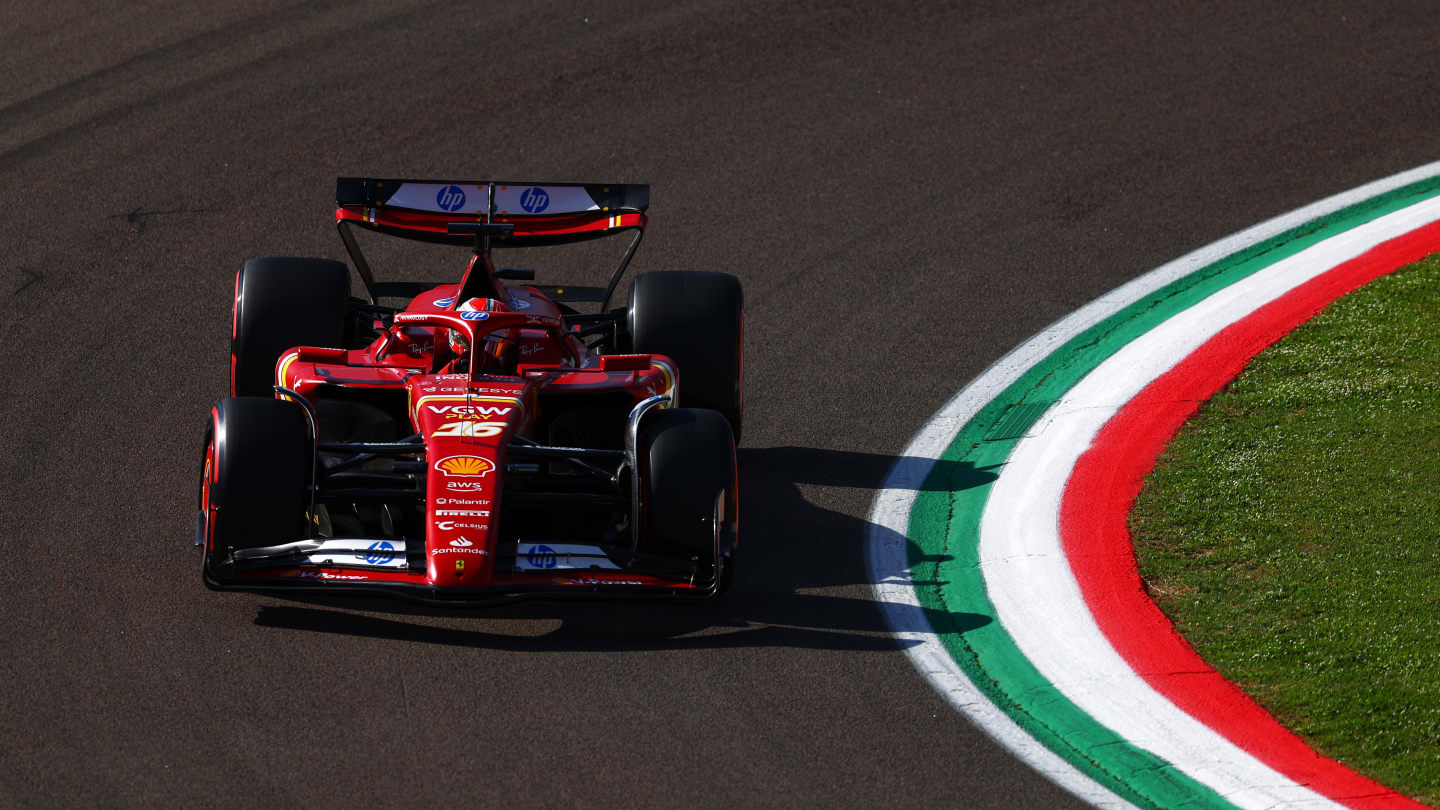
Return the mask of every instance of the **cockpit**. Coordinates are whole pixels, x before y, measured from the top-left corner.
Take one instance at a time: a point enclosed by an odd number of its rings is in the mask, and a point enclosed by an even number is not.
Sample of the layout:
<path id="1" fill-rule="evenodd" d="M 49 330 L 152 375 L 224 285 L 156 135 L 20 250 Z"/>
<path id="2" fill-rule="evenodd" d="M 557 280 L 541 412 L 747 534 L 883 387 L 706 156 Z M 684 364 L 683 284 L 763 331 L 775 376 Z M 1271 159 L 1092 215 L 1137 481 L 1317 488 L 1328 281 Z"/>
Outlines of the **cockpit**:
<path id="1" fill-rule="evenodd" d="M 484 374 L 514 374 L 516 370 L 517 344 L 516 329 L 510 328 L 491 332 L 479 338 L 477 347 L 470 346 L 467 338 L 461 331 L 454 329 L 445 329 L 451 358 L 448 364 L 450 372 L 460 372 L 469 370 L 470 354 L 474 350 L 474 372 Z M 456 307 L 455 311 L 459 313 L 482 312 L 488 313 L 510 311 L 501 301 L 491 298 L 472 298 Z"/>

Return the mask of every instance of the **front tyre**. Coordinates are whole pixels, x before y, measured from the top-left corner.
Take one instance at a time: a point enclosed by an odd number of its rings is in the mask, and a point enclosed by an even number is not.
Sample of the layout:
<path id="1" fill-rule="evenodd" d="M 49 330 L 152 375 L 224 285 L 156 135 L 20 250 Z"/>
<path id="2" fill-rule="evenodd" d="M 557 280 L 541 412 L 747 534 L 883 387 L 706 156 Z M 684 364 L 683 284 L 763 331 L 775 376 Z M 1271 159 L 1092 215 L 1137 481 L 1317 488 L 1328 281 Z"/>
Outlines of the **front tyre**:
<path id="1" fill-rule="evenodd" d="M 213 564 L 235 550 L 293 542 L 305 538 L 313 456 L 307 416 L 300 404 L 272 398 L 242 397 L 222 400 L 212 411 L 205 450 L 196 538 L 202 543 L 206 569 L 213 570 Z"/>
<path id="2" fill-rule="evenodd" d="M 339 347 L 343 345 L 349 302 L 350 279 L 347 267 L 342 263 L 325 259 L 277 257 L 249 259 L 236 276 L 231 353 L 232 370 L 231 389 L 232 396 L 263 396 L 272 394 L 276 362 L 283 353 L 296 346 Z"/>
<path id="3" fill-rule="evenodd" d="M 739 280 L 729 274 L 694 271 L 661 271 L 638 275 L 631 287 L 626 315 L 626 326 L 633 352 L 644 354 L 662 354 L 674 360 L 678 367 L 680 404 L 688 408 L 714 409 L 725 417 L 738 444 L 742 430 L 742 342 L 743 292 Z"/>
<path id="4" fill-rule="evenodd" d="M 642 483 L 642 547 L 657 553 L 711 558 L 719 545 L 720 590 L 724 590 L 732 578 L 738 545 L 738 481 L 734 442 L 728 423 L 720 413 L 712 410 L 688 408 L 656 411 L 647 416 L 638 438 L 638 458 Z"/>

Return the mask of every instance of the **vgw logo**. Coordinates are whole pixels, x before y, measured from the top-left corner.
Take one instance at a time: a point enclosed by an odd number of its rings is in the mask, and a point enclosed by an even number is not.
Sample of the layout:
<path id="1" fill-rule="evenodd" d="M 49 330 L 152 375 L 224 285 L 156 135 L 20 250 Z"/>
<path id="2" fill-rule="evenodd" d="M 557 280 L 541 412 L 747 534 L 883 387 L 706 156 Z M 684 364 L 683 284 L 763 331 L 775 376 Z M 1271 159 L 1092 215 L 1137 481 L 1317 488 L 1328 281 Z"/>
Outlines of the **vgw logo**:
<path id="1" fill-rule="evenodd" d="M 530 187 L 523 191 L 520 198 L 521 207 L 528 213 L 540 213 L 547 209 L 550 201 L 547 192 L 538 187 Z"/>
<path id="2" fill-rule="evenodd" d="M 451 185 L 443 188 L 437 193 L 436 202 L 441 209 L 448 212 L 453 212 L 463 207 L 466 201 L 466 196 L 463 190 L 457 186 Z"/>
<path id="3" fill-rule="evenodd" d="M 365 561 L 373 565 L 382 565 L 390 563 L 394 557 L 394 546 L 390 543 L 386 541 L 380 541 L 370 545 L 368 549 L 371 553 L 365 556 Z"/>
<path id="4" fill-rule="evenodd" d="M 536 545 L 531 548 L 527 555 L 527 561 L 531 567 L 539 569 L 551 569 L 556 568 L 558 564 L 555 551 L 549 547 L 544 545 Z"/>

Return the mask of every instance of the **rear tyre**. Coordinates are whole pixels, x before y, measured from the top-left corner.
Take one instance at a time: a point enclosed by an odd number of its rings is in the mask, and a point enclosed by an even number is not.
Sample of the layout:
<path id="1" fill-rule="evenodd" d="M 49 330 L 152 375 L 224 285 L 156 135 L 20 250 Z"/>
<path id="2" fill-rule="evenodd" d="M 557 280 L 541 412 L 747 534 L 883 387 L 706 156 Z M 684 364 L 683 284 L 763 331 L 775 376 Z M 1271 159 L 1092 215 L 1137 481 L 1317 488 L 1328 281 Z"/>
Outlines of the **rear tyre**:
<path id="1" fill-rule="evenodd" d="M 207 568 L 233 550 L 274 545 L 303 539 L 307 533 L 307 515 L 313 458 L 307 417 L 300 404 L 271 398 L 242 397 L 222 400 L 212 412 L 200 498 L 201 516 L 199 522 Z"/>
<path id="2" fill-rule="evenodd" d="M 730 584 L 738 547 L 738 485 L 734 442 L 727 420 L 714 410 L 686 408 L 656 411 L 647 417 L 638 438 L 640 472 L 642 480 L 642 527 L 645 548 L 660 553 L 695 555 L 707 560 L 713 555 L 718 533 L 720 550 L 720 591 Z"/>
<path id="3" fill-rule="evenodd" d="M 634 353 L 666 355 L 678 365 L 680 403 L 688 408 L 704 408 L 718 411 L 727 421 L 737 444 L 742 433 L 742 337 L 743 293 L 739 280 L 729 274 L 694 271 L 665 271 L 642 274 L 635 279 L 630 291 L 625 323 Z"/>
<path id="4" fill-rule="evenodd" d="M 232 337 L 232 371 L 231 392 L 233 396 L 265 396 L 271 394 L 275 373 L 275 365 L 281 354 L 296 346 L 339 347 L 343 345 L 350 287 L 349 271 L 343 263 L 325 259 L 281 258 L 249 259 L 237 274 Z"/>

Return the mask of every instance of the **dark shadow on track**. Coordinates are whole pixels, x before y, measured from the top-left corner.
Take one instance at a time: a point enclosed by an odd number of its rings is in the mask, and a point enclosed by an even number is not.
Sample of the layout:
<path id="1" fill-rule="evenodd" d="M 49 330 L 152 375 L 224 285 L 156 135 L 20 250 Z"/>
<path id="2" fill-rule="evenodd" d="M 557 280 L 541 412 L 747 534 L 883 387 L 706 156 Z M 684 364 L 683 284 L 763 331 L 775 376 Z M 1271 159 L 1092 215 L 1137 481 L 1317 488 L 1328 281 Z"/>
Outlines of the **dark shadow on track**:
<path id="1" fill-rule="evenodd" d="M 740 566 L 733 590 L 717 600 L 695 603 L 617 602 L 525 602 L 484 609 L 445 610 L 386 600 L 290 597 L 305 606 L 261 606 L 254 624 L 260 626 L 458 646 L 542 652 L 777 647 L 872 651 L 911 646 L 911 642 L 896 642 L 873 600 L 809 593 L 811 589 L 869 583 L 864 544 L 870 522 L 817 506 L 805 497 L 802 486 L 855 488 L 873 492 L 897 460 L 890 455 L 796 447 L 739 450 L 743 523 Z M 468 618 L 478 621 L 559 620 L 559 628 L 538 636 L 445 627 L 366 615 L 355 610 L 399 616 Z M 941 462 L 928 480 L 966 488 L 993 481 L 994 474 L 965 463 Z M 917 610 L 931 624 L 961 633 L 989 624 L 991 617 L 975 614 L 935 614 Z"/>

